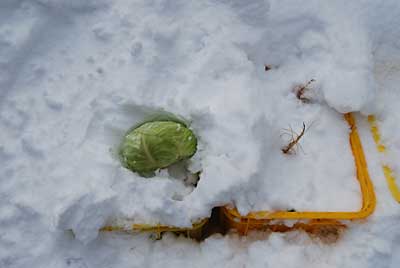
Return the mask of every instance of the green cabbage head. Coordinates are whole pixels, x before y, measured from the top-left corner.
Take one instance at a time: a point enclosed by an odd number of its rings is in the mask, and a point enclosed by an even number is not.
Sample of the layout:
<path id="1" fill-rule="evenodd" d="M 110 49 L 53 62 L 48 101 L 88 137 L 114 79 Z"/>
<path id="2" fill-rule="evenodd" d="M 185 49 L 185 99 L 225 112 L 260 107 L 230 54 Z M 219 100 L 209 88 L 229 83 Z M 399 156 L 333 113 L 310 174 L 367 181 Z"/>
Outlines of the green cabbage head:
<path id="1" fill-rule="evenodd" d="M 193 132 L 182 123 L 171 121 L 154 121 L 145 123 L 134 129 L 126 134 L 120 148 L 120 156 L 123 166 L 131 170 L 140 174 L 148 174 L 158 169 L 167 167 L 179 161 L 189 158 L 194 155 L 197 149 L 197 139 Z"/>

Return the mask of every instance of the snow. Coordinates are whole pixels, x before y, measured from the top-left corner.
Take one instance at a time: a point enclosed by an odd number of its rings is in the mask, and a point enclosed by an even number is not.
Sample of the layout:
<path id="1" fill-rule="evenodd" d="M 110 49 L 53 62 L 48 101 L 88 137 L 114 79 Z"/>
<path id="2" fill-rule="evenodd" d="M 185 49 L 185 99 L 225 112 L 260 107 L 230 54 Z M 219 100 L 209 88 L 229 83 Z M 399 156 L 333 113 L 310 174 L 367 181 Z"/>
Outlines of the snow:
<path id="1" fill-rule="evenodd" d="M 269 129 L 264 129 L 260 134 L 259 145 L 262 149 L 260 161 L 260 170 L 250 179 L 251 187 L 245 187 L 237 193 L 237 200 L 236 205 L 241 213 L 245 216 L 249 211 L 272 210 L 280 210 L 285 211 L 291 209 L 298 211 L 358 211 L 361 206 L 360 186 L 355 176 L 355 170 L 354 161 L 348 141 L 348 125 L 344 120 L 342 115 L 323 105 L 315 104 L 309 104 L 310 107 L 303 109 L 299 108 L 295 116 L 291 115 L 280 118 L 281 122 L 291 122 L 295 118 L 293 122 L 298 124 L 302 120 L 307 120 L 309 126 L 301 143 L 301 148 L 298 148 L 296 154 L 286 155 L 272 152 L 280 152 L 279 139 L 276 145 L 266 149 L 264 138 Z"/>
<path id="2" fill-rule="evenodd" d="M 0 196 L 0 267 L 179 267 L 184 266 L 215 267 L 398 267 L 400 207 L 390 196 L 381 168 L 381 163 L 389 163 L 399 175 L 400 139 L 398 101 L 399 63 L 400 5 L 394 0 L 379 3 L 371 0 L 353 1 L 290 1 L 260 0 L 248 2 L 236 0 L 180 1 L 158 0 L 149 1 L 3 0 L 0 4 Z M 212 236 L 200 243 L 168 233 L 156 242 L 146 234 L 129 235 L 97 233 L 111 219 L 130 219 L 138 223 L 190 226 L 192 222 L 209 216 L 213 207 L 234 203 L 241 213 L 257 210 L 285 210 L 352 211 L 360 208 L 360 195 L 348 141 L 348 127 L 341 114 L 351 111 L 358 112 L 357 121 L 378 201 L 376 212 L 365 222 L 354 222 L 335 244 L 326 244 L 301 232 L 282 234 L 253 232 L 247 238 L 233 234 Z M 188 164 L 192 172 L 202 171 L 200 181 L 195 188 L 176 176 L 172 170 L 159 172 L 152 179 L 146 179 L 121 167 L 116 151 L 122 137 L 129 128 L 162 110 L 185 117 L 199 138 L 199 150 Z M 377 153 L 364 116 L 370 113 L 377 115 L 388 154 L 383 157 Z M 290 137 L 283 134 L 285 127 L 299 133 L 304 122 L 308 128 L 295 154 L 285 155 L 281 151 Z M 309 103 L 296 99 L 295 88 L 312 80 L 306 93 Z M 264 71 L 264 65 L 272 66 L 270 70 Z"/>

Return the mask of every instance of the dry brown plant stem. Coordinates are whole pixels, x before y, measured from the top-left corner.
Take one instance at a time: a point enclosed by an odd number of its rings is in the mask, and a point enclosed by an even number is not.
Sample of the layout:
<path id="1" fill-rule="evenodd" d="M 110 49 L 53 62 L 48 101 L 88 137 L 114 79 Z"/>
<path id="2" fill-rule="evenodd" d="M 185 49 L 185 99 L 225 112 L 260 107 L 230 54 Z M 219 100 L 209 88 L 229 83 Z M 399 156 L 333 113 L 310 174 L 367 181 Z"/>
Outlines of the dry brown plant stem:
<path id="1" fill-rule="evenodd" d="M 285 146 L 282 148 L 282 152 L 285 154 L 289 154 L 293 152 L 292 151 L 295 145 L 297 145 L 302 137 L 303 137 L 306 130 L 306 126 L 304 122 L 303 123 L 303 127 L 299 135 L 296 134 L 296 137 L 292 137 L 291 141 Z"/>
<path id="2" fill-rule="evenodd" d="M 309 103 L 310 99 L 304 96 L 306 91 L 310 88 L 307 87 L 312 83 L 316 81 L 313 79 L 312 79 L 306 83 L 306 84 L 298 86 L 295 89 L 296 97 L 303 102 L 307 103 L 308 101 Z"/>

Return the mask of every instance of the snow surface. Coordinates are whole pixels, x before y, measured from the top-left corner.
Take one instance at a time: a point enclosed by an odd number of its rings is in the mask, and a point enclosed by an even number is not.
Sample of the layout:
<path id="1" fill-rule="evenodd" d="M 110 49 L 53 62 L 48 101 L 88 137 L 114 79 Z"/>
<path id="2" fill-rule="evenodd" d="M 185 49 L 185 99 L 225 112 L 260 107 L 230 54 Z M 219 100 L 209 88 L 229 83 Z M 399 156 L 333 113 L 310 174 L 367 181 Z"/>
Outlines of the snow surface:
<path id="1" fill-rule="evenodd" d="M 388 161 L 399 175 L 400 139 L 398 102 L 400 98 L 398 87 L 400 70 L 399 45 L 400 4 L 394 0 L 377 3 L 373 1 L 260 1 L 180 1 L 158 0 L 149 1 L 1 0 L 0 6 L 0 187 L 0 267 L 176 267 L 185 266 L 204 267 L 212 265 L 218 267 L 398 267 L 400 251 L 400 209 L 390 196 L 380 165 Z M 248 237 L 214 235 L 201 243 L 167 234 L 158 242 L 145 235 L 98 234 L 98 229 L 111 218 L 131 218 L 138 222 L 189 226 L 192 221 L 209 216 L 212 207 L 234 203 L 242 213 L 260 209 L 277 209 L 356 210 L 360 205 L 360 196 L 348 143 L 348 129 L 340 114 L 351 111 L 377 114 L 389 152 L 385 159 L 378 155 L 363 116 L 357 118 L 378 200 L 376 213 L 363 224 L 354 223 L 337 243 L 326 245 L 302 233 L 274 234 L 253 233 Z M 153 178 L 145 179 L 121 167 L 116 154 L 116 149 L 126 129 L 163 109 L 184 116 L 199 137 L 199 151 L 189 164 L 191 171 L 202 171 L 198 186 L 194 189 L 163 171 Z M 309 128 L 296 154 L 284 155 L 279 151 L 287 141 L 282 129 L 290 127 L 298 133 L 304 121 Z M 312 102 L 305 104 L 296 98 L 293 88 L 315 78 L 307 93 Z M 264 64 L 272 65 L 272 69 L 265 73 Z"/>

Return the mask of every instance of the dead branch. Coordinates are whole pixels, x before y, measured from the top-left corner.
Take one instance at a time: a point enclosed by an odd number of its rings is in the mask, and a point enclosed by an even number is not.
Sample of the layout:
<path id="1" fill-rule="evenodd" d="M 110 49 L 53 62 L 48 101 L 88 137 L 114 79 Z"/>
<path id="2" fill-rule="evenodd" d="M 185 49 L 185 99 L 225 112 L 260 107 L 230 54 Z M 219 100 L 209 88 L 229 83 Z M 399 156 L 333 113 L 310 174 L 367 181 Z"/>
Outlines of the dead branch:
<path id="1" fill-rule="evenodd" d="M 302 137 L 303 137 L 306 130 L 306 126 L 304 122 L 303 123 L 303 127 L 300 133 L 300 134 L 294 136 L 293 131 L 292 132 L 292 137 L 290 141 L 287 145 L 282 148 L 282 152 L 285 154 L 291 154 L 293 151 L 294 146 L 296 146 L 299 142 Z"/>
<path id="2" fill-rule="evenodd" d="M 296 95 L 296 97 L 304 103 L 307 103 L 311 101 L 308 97 L 305 96 L 305 94 L 309 89 L 309 85 L 316 81 L 313 79 L 312 79 L 306 83 L 307 84 L 296 86 L 294 89 L 294 91 Z"/>

